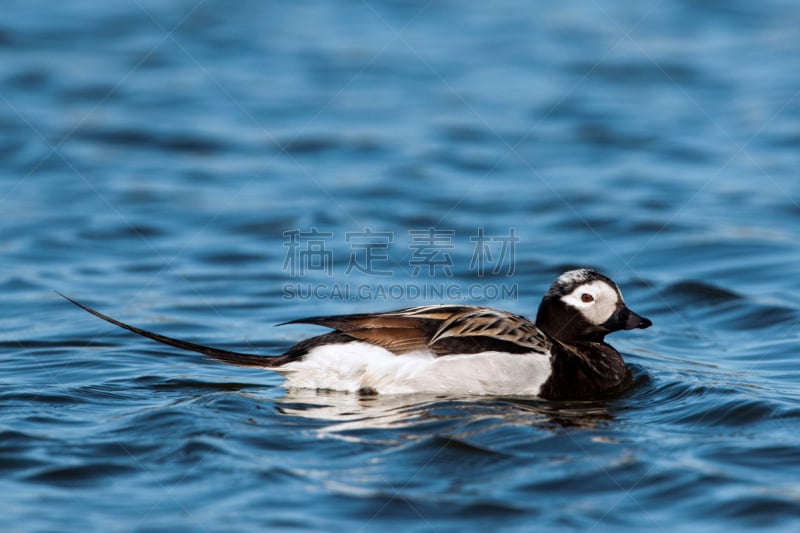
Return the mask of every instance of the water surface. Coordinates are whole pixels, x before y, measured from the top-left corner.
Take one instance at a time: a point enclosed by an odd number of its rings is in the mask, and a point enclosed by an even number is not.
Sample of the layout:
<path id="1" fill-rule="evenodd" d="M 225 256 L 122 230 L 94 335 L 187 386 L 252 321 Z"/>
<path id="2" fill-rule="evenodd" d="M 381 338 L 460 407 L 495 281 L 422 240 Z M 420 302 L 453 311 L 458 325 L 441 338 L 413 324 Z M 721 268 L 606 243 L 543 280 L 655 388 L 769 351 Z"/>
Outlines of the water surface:
<path id="1" fill-rule="evenodd" d="M 411 531 L 796 530 L 800 527 L 800 277 L 800 89 L 800 9 L 794 2 L 565 2 L 546 6 L 514 1 L 464 5 L 444 2 L 84 2 L 7 2 L 0 28 L 0 281 L 4 302 L 0 323 L 0 514 L 13 530 L 394 530 Z M 286 390 L 279 375 L 217 364 L 132 336 L 78 310 L 52 292 L 58 289 L 122 320 L 177 337 L 239 351 L 276 354 L 318 329 L 274 324 L 307 315 L 372 311 L 441 302 L 482 303 L 533 317 L 543 291 L 561 271 L 578 265 L 598 268 L 619 282 L 631 308 L 654 320 L 654 328 L 611 336 L 631 367 L 632 385 L 617 398 L 557 404 L 529 398 L 363 397 L 333 392 Z"/>

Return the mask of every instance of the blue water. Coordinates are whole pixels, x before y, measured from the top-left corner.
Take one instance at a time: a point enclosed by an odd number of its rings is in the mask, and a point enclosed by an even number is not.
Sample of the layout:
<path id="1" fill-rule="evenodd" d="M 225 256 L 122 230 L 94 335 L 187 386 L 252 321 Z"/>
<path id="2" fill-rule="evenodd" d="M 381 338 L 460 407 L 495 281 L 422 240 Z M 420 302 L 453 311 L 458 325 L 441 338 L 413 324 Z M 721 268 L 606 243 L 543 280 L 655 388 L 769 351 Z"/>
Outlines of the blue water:
<path id="1" fill-rule="evenodd" d="M 228 2 L 220 1 L 43 2 L 8 0 L 0 20 L 0 291 L 0 513 L 4 527 L 18 531 L 159 530 L 451 531 L 800 530 L 800 53 L 800 5 L 791 1 L 563 2 Z M 619 397 L 582 403 L 551 403 L 530 398 L 360 397 L 343 393 L 285 390 L 278 375 L 216 363 L 138 338 L 78 310 L 52 292 L 57 289 L 120 319 L 173 336 L 235 350 L 275 355 L 319 328 L 273 325 L 307 315 L 385 310 L 440 301 L 484 304 L 532 316 L 547 285 L 563 270 L 578 265 L 595 267 L 618 281 L 631 308 L 655 321 L 654 328 L 611 336 L 632 370 L 633 382 Z"/>

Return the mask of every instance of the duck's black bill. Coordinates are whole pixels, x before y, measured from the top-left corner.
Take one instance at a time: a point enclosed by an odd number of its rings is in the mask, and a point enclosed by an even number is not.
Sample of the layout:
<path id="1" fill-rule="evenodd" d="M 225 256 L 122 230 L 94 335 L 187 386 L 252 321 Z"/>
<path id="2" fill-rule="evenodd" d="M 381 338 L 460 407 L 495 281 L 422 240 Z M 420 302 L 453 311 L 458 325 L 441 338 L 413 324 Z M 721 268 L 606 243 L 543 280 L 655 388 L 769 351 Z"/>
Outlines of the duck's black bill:
<path id="1" fill-rule="evenodd" d="M 646 329 L 652 325 L 652 321 L 635 313 L 626 307 L 623 307 L 612 316 L 604 325 L 609 331 L 639 329 Z"/>

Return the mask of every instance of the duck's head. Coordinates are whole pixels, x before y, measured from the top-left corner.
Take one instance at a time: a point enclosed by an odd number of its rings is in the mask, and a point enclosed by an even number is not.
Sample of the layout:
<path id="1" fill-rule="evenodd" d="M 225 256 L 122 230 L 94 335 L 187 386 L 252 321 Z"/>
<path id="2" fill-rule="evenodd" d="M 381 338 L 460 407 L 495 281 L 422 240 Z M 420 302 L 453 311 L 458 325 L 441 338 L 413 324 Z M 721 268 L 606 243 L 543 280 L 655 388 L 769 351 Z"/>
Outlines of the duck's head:
<path id="1" fill-rule="evenodd" d="M 537 314 L 536 323 L 539 328 L 554 338 L 567 343 L 572 343 L 584 341 L 601 342 L 606 335 L 615 331 L 650 327 L 652 322 L 628 309 L 616 284 L 609 278 L 589 269 L 567 271 L 557 278 L 543 298 Z"/>

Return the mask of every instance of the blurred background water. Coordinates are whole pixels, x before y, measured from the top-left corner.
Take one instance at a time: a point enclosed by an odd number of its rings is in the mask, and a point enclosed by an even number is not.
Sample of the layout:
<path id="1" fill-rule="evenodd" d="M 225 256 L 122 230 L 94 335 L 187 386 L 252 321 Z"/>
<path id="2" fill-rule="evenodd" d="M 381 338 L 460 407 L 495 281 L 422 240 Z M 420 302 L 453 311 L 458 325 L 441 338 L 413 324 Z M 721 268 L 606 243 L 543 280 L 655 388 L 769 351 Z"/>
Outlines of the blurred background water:
<path id="1" fill-rule="evenodd" d="M 800 4 L 787 1 L 564 2 L 324 1 L 275 2 L 199 0 L 60 3 L 7 0 L 0 26 L 0 283 L 4 303 L 0 321 L 0 515 L 11 530 L 274 530 L 532 531 L 800 529 L 800 279 L 798 272 L 800 233 Z M 53 293 L 58 289 L 123 320 L 164 333 L 233 350 L 275 354 L 317 329 L 273 324 L 313 314 L 358 312 L 450 301 L 486 304 L 533 317 L 541 294 L 558 273 L 577 264 L 597 268 L 619 281 L 630 307 L 653 319 L 655 327 L 612 337 L 635 375 L 633 385 L 618 398 L 582 403 L 551 403 L 528 398 L 364 397 L 320 391 L 287 391 L 272 373 L 223 366 L 143 340 L 84 314 Z"/>

